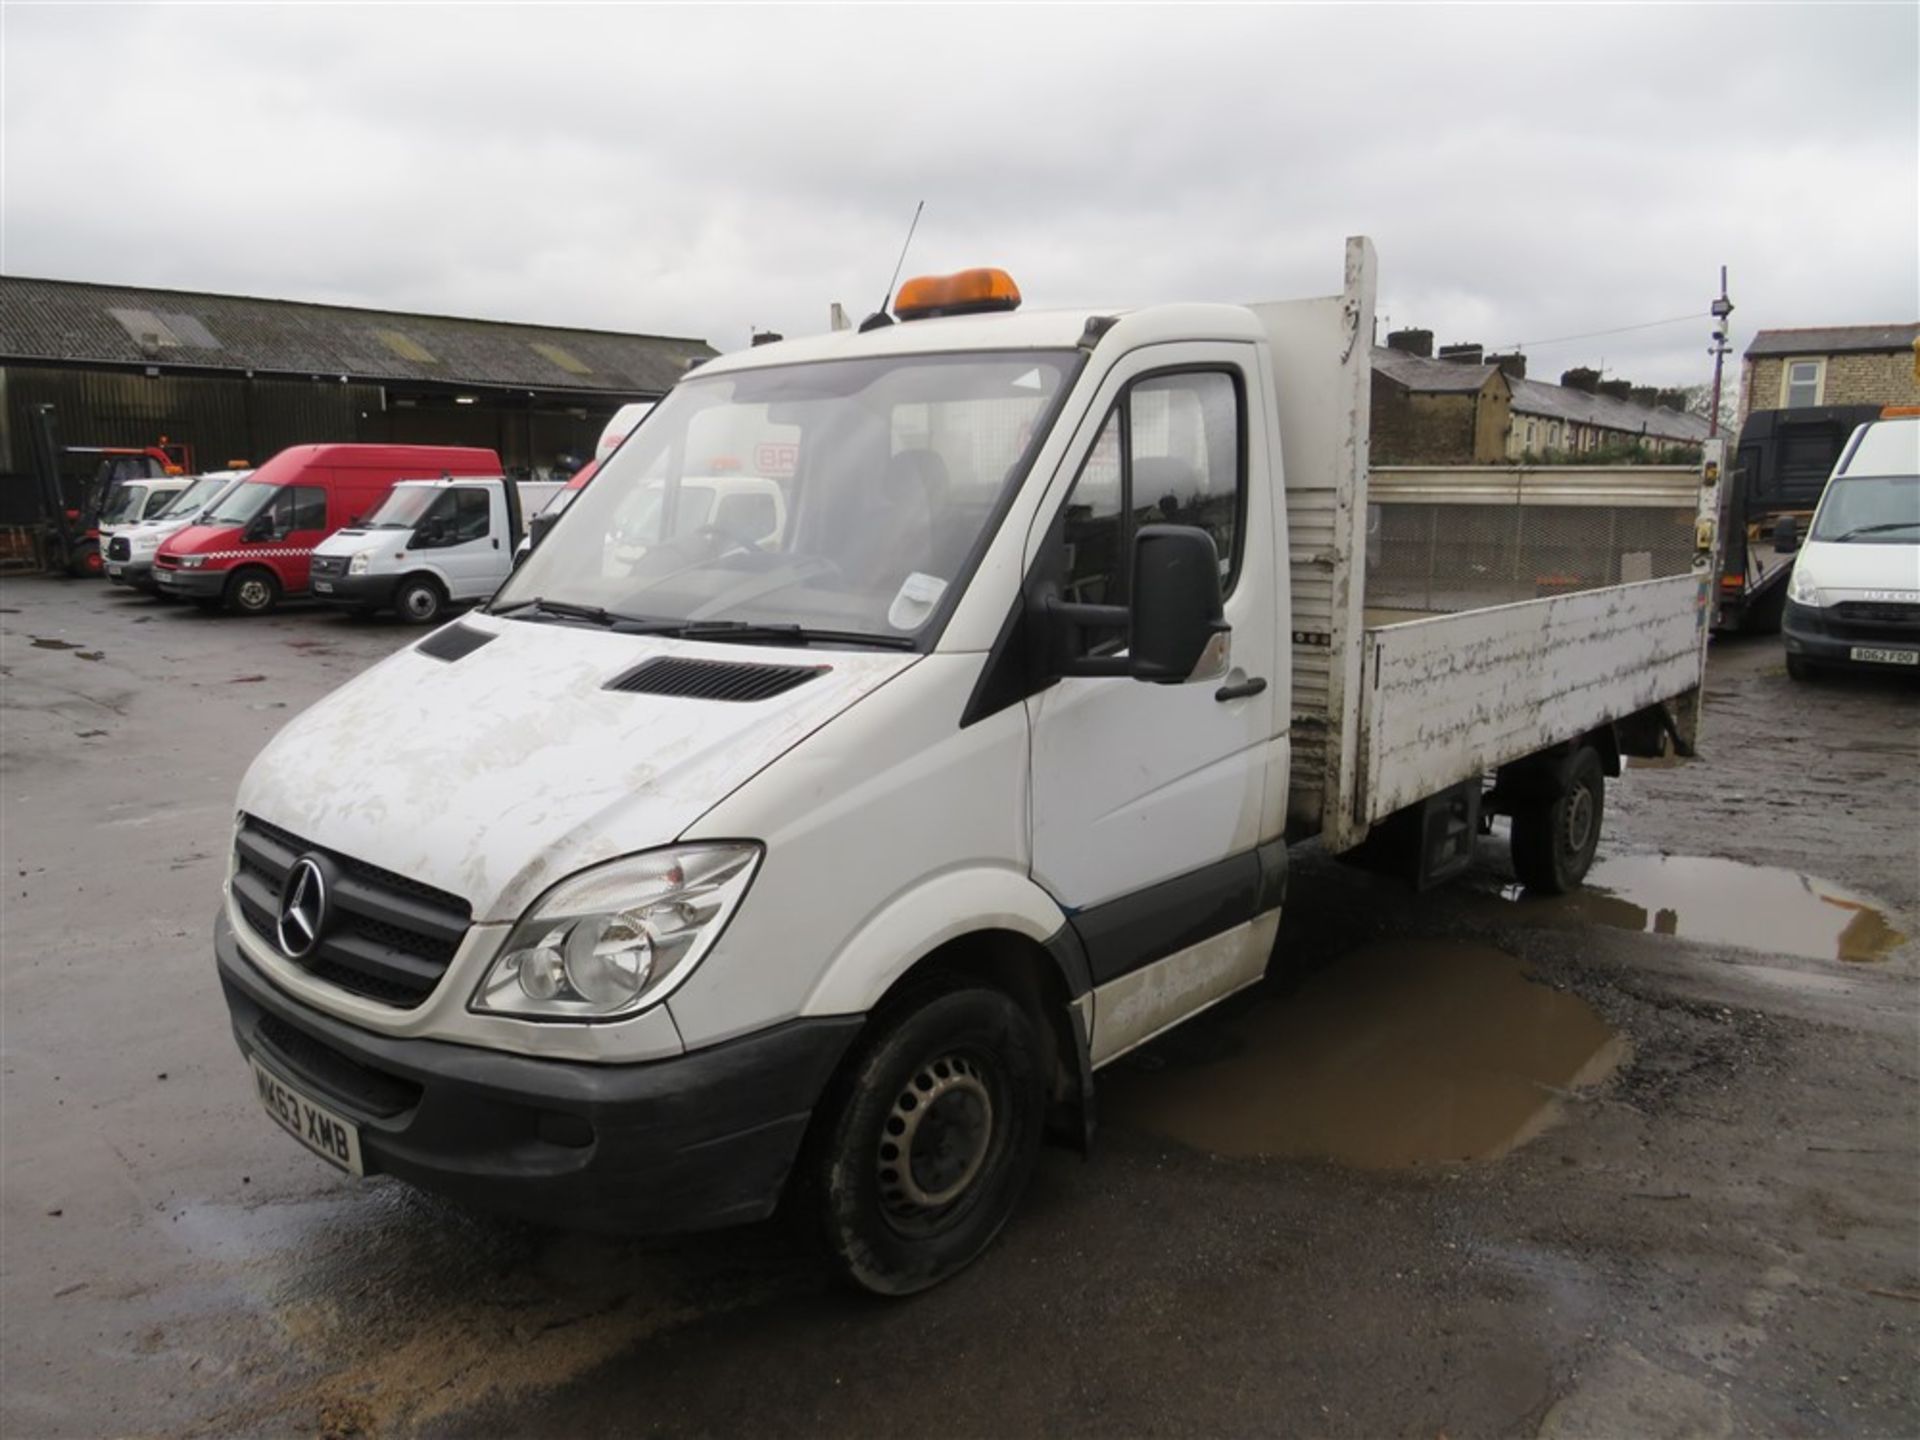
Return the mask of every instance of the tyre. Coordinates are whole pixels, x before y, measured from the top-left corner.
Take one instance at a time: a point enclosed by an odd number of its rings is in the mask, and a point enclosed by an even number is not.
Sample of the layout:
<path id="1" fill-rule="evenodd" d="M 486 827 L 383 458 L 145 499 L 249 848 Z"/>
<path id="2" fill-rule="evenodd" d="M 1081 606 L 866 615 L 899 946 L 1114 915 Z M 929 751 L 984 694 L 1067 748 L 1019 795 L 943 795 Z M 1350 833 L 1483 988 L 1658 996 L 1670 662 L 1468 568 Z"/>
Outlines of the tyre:
<path id="1" fill-rule="evenodd" d="M 1787 655 L 1786 660 L 1787 675 L 1794 681 L 1807 682 L 1819 679 L 1822 671 L 1811 661 L 1796 655 Z"/>
<path id="2" fill-rule="evenodd" d="M 244 615 L 264 615 L 275 609 L 281 599 L 281 585 L 271 571 L 255 567 L 236 572 L 228 582 L 224 591 L 223 602 L 227 609 Z"/>
<path id="3" fill-rule="evenodd" d="M 1578 887 L 1591 865 L 1598 846 L 1604 814 L 1604 776 L 1598 754 L 1591 747 L 1581 747 L 1562 768 L 1560 789 L 1551 798 L 1531 803 L 1513 813 L 1510 850 L 1516 875 L 1529 892 L 1560 895 Z"/>
<path id="4" fill-rule="evenodd" d="M 96 578 L 104 575 L 104 561 L 97 542 L 90 540 L 78 542 L 66 561 L 66 568 L 69 574 L 76 578 Z"/>
<path id="5" fill-rule="evenodd" d="M 447 601 L 445 592 L 436 580 L 426 576 L 410 576 L 403 580 L 395 591 L 393 605 L 402 618 L 410 623 L 423 625 L 434 623 L 442 617 Z"/>
<path id="6" fill-rule="evenodd" d="M 825 1101 L 798 1178 L 839 1278 L 874 1295 L 901 1296 L 924 1290 L 958 1272 L 982 1252 L 1009 1218 L 1032 1172 L 1042 1136 L 1045 1107 L 1045 1043 L 1039 1021 L 1002 990 L 959 982 L 921 993 L 891 1015 L 849 1064 Z"/>

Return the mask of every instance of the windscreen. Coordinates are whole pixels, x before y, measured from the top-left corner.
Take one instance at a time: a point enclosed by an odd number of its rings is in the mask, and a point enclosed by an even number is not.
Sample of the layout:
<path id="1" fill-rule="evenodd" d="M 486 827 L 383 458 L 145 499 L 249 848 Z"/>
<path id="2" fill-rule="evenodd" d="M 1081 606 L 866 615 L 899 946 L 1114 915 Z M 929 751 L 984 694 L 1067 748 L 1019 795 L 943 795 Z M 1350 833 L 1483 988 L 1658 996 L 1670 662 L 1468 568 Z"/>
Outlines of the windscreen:
<path id="1" fill-rule="evenodd" d="M 182 491 L 157 519 L 179 519 L 193 516 L 217 500 L 228 487 L 236 483 L 234 476 L 223 474 L 200 476 L 186 490 Z"/>
<path id="2" fill-rule="evenodd" d="M 246 482 L 236 486 L 215 504 L 206 518 L 206 523 L 236 525 L 245 524 L 267 507 L 283 487 L 265 483 Z"/>
<path id="3" fill-rule="evenodd" d="M 1920 542 L 1920 476 L 1838 476 L 1829 484 L 1808 537 L 1813 541 L 1913 545 Z"/>
<path id="4" fill-rule="evenodd" d="M 667 397 L 577 499 L 492 604 L 496 613 L 537 598 L 593 607 L 633 620 L 796 626 L 887 641 L 923 640 L 971 565 L 1082 358 L 1072 351 L 916 355 L 772 367 L 686 381 Z"/>
<path id="5" fill-rule="evenodd" d="M 440 491 L 428 486 L 399 486 L 390 492 L 364 523 L 364 529 L 412 529 L 426 512 Z"/>
<path id="6" fill-rule="evenodd" d="M 123 484 L 113 490 L 102 510 L 99 518 L 101 525 L 112 525 L 123 524 L 138 518 L 147 493 L 147 486 Z"/>

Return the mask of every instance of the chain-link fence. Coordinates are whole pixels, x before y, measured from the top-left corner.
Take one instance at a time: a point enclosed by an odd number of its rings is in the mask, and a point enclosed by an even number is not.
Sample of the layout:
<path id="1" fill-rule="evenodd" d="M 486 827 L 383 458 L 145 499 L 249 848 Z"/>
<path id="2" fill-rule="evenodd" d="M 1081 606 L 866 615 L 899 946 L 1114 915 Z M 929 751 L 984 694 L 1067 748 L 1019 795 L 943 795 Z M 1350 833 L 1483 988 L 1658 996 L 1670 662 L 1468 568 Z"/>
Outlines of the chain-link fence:
<path id="1" fill-rule="evenodd" d="M 1690 469 L 1633 467 L 1611 472 L 1587 470 L 1577 472 L 1457 470 L 1389 471 L 1374 483 L 1367 518 L 1367 608 L 1378 612 L 1447 613 L 1686 573 L 1694 556 L 1697 476 Z M 1379 621 L 1407 617 L 1381 613 Z"/>

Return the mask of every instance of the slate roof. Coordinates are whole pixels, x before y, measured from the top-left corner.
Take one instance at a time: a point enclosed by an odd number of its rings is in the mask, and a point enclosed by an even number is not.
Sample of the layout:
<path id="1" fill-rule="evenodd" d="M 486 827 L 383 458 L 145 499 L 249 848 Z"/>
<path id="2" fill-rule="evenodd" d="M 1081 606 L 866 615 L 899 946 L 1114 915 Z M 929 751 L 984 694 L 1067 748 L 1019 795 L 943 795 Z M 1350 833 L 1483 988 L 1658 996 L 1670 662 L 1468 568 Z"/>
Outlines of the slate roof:
<path id="1" fill-rule="evenodd" d="M 1702 443 L 1708 436 L 1708 424 L 1705 418 L 1661 407 L 1651 407 L 1564 386 L 1523 379 L 1512 380 L 1512 408 L 1515 413 L 1579 423 L 1622 432 L 1691 443 Z"/>
<path id="2" fill-rule="evenodd" d="M 1420 356 L 1375 345 L 1371 353 L 1372 369 L 1410 391 L 1417 393 L 1473 393 L 1479 391 L 1498 367 L 1486 364 L 1475 365 Z"/>
<path id="3" fill-rule="evenodd" d="M 1920 323 L 1863 326 L 1760 330 L 1743 354 L 1748 358 L 1795 355 L 1812 356 L 1851 353 L 1895 352 L 1910 349 L 1920 340 Z"/>
<path id="4" fill-rule="evenodd" d="M 0 276 L 0 361 L 72 362 L 307 376 L 331 375 L 378 383 L 414 381 L 566 392 L 659 395 L 676 383 L 691 358 L 709 358 L 718 353 L 702 340 L 478 320 L 204 293 Z"/>

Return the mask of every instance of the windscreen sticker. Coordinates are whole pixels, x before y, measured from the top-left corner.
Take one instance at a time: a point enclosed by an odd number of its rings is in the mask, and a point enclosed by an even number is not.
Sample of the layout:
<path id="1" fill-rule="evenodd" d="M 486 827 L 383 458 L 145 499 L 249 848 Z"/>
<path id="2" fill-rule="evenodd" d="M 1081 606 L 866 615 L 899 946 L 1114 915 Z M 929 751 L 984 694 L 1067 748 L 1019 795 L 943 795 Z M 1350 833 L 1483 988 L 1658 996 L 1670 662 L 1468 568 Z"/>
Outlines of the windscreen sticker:
<path id="1" fill-rule="evenodd" d="M 947 588 L 947 580 L 920 572 L 913 572 L 905 579 L 889 608 L 888 623 L 896 630 L 913 632 L 925 624 Z"/>

